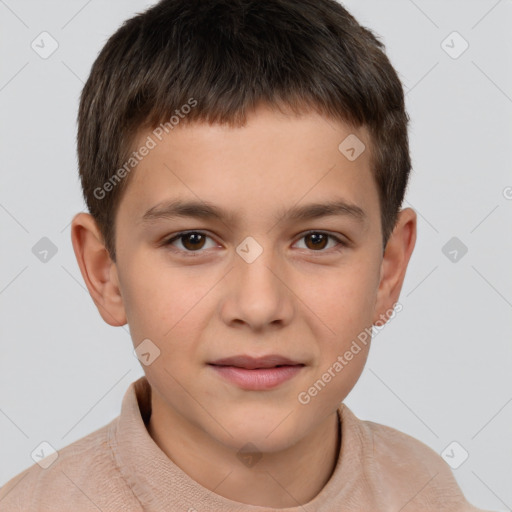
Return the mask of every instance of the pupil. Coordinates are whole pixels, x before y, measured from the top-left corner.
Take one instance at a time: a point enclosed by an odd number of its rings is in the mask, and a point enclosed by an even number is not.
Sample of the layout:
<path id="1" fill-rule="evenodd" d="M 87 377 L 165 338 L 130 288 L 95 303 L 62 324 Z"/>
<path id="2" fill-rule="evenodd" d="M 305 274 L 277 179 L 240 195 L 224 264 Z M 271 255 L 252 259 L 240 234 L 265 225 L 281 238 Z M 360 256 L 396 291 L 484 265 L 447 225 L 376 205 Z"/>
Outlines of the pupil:
<path id="1" fill-rule="evenodd" d="M 184 245 L 188 248 L 196 249 L 202 247 L 201 241 L 202 235 L 198 233 L 191 233 L 185 236 L 185 241 Z"/>
<path id="2" fill-rule="evenodd" d="M 326 236 L 320 233 L 315 233 L 317 234 L 310 234 L 309 236 L 313 243 L 313 244 L 316 248 L 321 247 L 322 249 L 325 245 Z"/>

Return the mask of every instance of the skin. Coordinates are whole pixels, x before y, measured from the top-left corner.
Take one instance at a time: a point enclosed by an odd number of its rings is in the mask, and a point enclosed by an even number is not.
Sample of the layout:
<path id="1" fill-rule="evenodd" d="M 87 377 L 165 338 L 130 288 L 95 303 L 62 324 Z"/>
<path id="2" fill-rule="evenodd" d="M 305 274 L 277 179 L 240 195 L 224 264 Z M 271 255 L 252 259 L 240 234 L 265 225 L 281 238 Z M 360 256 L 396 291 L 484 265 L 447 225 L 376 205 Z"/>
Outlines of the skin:
<path id="1" fill-rule="evenodd" d="M 137 165 L 116 216 L 117 263 L 110 259 L 92 216 L 79 212 L 72 220 L 72 243 L 86 285 L 104 321 L 113 326 L 129 324 L 134 346 L 148 337 L 160 350 L 160 356 L 143 369 L 152 387 L 152 414 L 147 430 L 159 447 L 189 476 L 217 494 L 242 503 L 278 508 L 297 506 L 313 499 L 332 476 L 339 450 L 337 409 L 360 377 L 368 355 L 369 342 L 306 406 L 297 400 L 299 392 L 307 391 L 348 348 L 362 331 L 388 315 L 397 301 L 416 239 L 416 213 L 410 208 L 403 209 L 383 255 L 378 192 L 370 170 L 370 140 L 365 129 L 355 130 L 311 112 L 298 117 L 261 106 L 249 115 L 244 128 L 196 123 L 178 125 Z M 306 364 L 295 377 L 268 391 L 247 391 L 221 378 L 207 363 L 219 358 L 242 354 L 257 356 L 275 353 Z M 162 219 L 146 225 L 140 221 L 144 212 L 161 201 L 176 197 L 213 203 L 229 211 L 233 217 L 224 221 L 187 218 Z M 367 215 L 363 224 L 348 216 L 330 216 L 306 221 L 275 221 L 277 212 L 294 206 L 327 201 L 339 197 L 362 208 Z M 356 134 L 368 148 L 354 161 L 349 161 L 337 148 L 350 133 Z M 264 251 L 253 263 L 247 263 L 235 250 L 248 235 L 254 238 Z M 237 452 L 250 441 L 262 457 L 250 467 L 240 462 Z M 305 232 L 311 230 L 325 232 L 348 242 L 346 248 L 330 237 L 318 249 Z M 164 242 L 183 230 L 200 230 L 208 237 L 200 243 L 185 237 L 166 246 Z M 151 131 L 139 134 L 141 144 Z"/>

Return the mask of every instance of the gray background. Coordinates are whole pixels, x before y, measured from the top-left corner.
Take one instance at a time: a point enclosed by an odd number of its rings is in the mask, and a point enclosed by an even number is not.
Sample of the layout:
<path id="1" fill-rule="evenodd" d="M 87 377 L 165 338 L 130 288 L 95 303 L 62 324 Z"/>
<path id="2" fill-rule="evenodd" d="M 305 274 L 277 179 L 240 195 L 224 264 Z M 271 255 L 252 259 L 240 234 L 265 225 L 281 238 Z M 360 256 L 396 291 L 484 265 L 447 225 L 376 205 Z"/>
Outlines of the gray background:
<path id="1" fill-rule="evenodd" d="M 511 170 L 512 100 L 512 1 L 349 0 L 344 3 L 357 19 L 380 35 L 407 91 L 413 172 L 405 206 L 413 206 L 418 214 L 418 238 L 400 298 L 404 308 L 374 339 L 367 367 L 346 403 L 361 418 L 390 425 L 419 439 L 440 453 L 455 440 L 470 456 L 454 473 L 466 497 L 478 507 L 509 511 L 512 506 L 512 350 L 510 341 L 512 328 L 512 174 Z M 98 51 L 123 20 L 153 3 L 141 1 L 62 0 L 58 1 L 0 0 L 0 224 L 2 232 L 0 278 L 0 467 L 0 485 L 33 463 L 30 453 L 44 440 L 59 449 L 104 425 L 119 414 L 122 397 L 129 384 L 144 373 L 134 355 L 128 328 L 112 328 L 102 321 L 84 285 L 72 249 L 69 224 L 74 213 L 85 209 L 78 180 L 75 151 L 76 113 L 79 94 Z M 30 46 L 46 30 L 60 45 L 53 54 L 44 60 Z M 31 250 L 45 236 L 58 250 L 43 263 Z M 458 31 L 470 47 L 455 59 L 464 42 L 451 32 Z M 450 455 L 456 459 L 462 452 L 458 446 Z M 455 246 L 442 247 L 455 236 Z"/>

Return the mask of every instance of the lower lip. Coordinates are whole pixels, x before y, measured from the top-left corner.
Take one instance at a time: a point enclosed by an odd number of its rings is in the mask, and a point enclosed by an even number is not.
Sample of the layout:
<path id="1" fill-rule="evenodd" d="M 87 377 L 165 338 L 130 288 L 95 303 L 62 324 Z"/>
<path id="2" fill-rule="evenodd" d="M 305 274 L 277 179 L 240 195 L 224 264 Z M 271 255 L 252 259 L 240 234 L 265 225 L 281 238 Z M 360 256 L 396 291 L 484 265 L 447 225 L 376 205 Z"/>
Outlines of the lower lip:
<path id="1" fill-rule="evenodd" d="M 271 389 L 289 380 L 298 374 L 304 366 L 303 365 L 285 366 L 270 368 L 248 369 L 230 366 L 224 366 L 210 365 L 214 370 L 224 378 L 244 389 L 249 390 L 264 390 Z"/>

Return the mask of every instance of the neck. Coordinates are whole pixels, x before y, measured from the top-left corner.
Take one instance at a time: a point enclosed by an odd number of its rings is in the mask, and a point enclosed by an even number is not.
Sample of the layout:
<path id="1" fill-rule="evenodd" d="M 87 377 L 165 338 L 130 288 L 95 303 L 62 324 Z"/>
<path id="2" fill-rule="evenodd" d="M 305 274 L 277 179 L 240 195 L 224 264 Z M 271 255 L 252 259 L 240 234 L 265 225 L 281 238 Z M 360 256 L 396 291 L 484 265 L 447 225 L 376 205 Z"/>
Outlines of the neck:
<path id="1" fill-rule="evenodd" d="M 152 414 L 147 426 L 149 434 L 164 453 L 182 470 L 202 486 L 228 499 L 250 505 L 274 508 L 296 507 L 308 503 L 319 493 L 333 474 L 340 448 L 340 426 L 337 410 L 330 414 L 311 432 L 294 445 L 282 451 L 267 453 L 255 464 L 246 466 L 237 462 L 236 455 L 237 451 L 219 443 L 205 432 L 192 425 L 185 425 L 183 417 L 173 416 L 160 402 L 156 394 L 152 393 Z"/>

